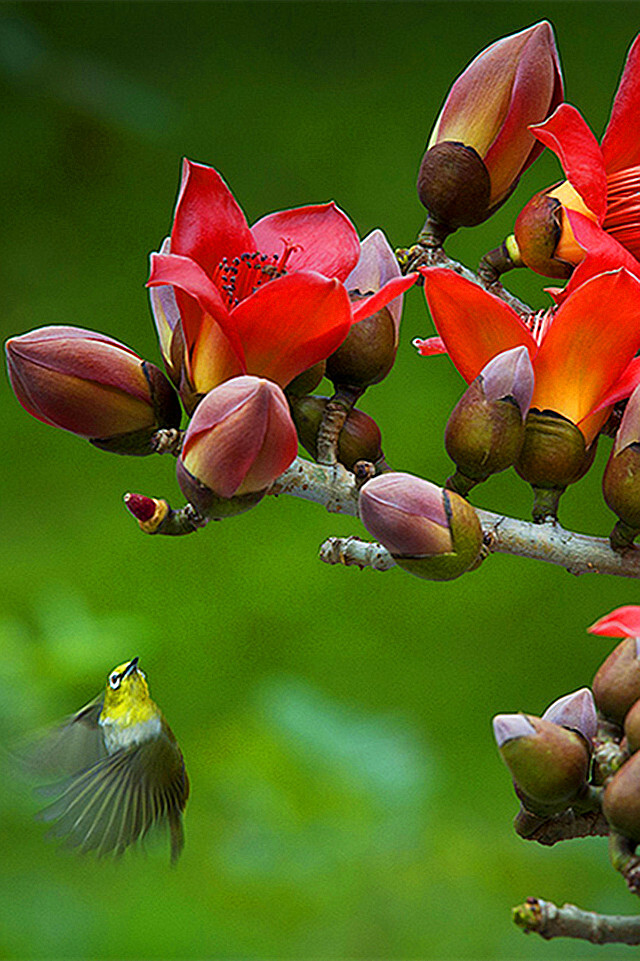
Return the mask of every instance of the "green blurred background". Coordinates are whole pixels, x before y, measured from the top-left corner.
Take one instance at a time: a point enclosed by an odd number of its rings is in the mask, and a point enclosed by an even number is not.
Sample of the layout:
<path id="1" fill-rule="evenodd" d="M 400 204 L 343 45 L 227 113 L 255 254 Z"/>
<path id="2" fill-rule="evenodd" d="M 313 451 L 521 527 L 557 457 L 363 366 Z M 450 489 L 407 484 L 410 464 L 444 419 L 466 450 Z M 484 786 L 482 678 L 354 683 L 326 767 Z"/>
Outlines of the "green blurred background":
<path id="1" fill-rule="evenodd" d="M 0 582 L 0 722 L 6 743 L 77 708 L 97 692 L 112 666 L 137 654 L 185 752 L 193 788 L 186 819 L 187 847 L 175 872 L 162 843 L 112 862 L 83 859 L 44 840 L 31 791 L 5 770 L 0 785 L 0 953 L 6 958 L 405 958 L 474 959 L 627 957 L 627 949 L 525 938 L 510 923 L 509 908 L 531 894 L 607 912 L 634 913 L 639 905 L 608 865 L 604 839 L 540 849 L 518 839 L 510 827 L 517 805 L 491 737 L 491 715 L 521 709 L 539 714 L 556 697 L 587 684 L 612 644 L 584 632 L 601 613 L 640 599 L 635 584 L 611 577 L 578 577 L 533 561 L 496 555 L 477 572 L 450 584 L 425 583 L 397 570 L 383 574 L 323 566 L 317 547 L 330 534 L 364 533 L 359 523 L 289 497 L 267 502 L 246 515 L 181 539 L 146 537 L 121 505 L 126 489 L 181 500 L 169 458 L 128 459 L 108 455 L 26 416 L 2 381 L 4 565 Z M 570 99 L 601 134 L 628 46 L 637 30 L 637 5 L 610 3 L 138 3 L 8 3 L 0 7 L 0 49 L 3 337 L 45 324 L 75 324 L 110 333 L 159 363 L 144 287 L 148 255 L 168 232 L 183 154 L 221 170 L 252 222 L 268 211 L 334 198 L 362 233 L 382 225 L 394 246 L 409 244 L 423 223 L 413 184 L 426 139 L 451 81 L 485 45 L 545 17 L 554 22 Z M 446 358 L 420 360 L 409 344 L 431 330 L 421 292 L 407 295 L 397 368 L 361 405 L 381 423 L 389 462 L 442 483 L 449 469 L 441 432 L 463 383 Z M 561 176 L 555 158 L 546 155 L 525 175 L 516 194 L 489 223 L 451 238 L 450 252 L 471 265 L 502 240 L 529 195 Z M 608 443 L 602 443 L 595 468 L 563 501 L 561 518 L 567 527 L 606 534 L 613 523 L 598 489 Z M 527 487 L 510 471 L 479 490 L 476 504 L 526 517 L 531 502 Z M 537 307 L 548 304 L 541 278 L 509 275 L 509 286 Z"/>

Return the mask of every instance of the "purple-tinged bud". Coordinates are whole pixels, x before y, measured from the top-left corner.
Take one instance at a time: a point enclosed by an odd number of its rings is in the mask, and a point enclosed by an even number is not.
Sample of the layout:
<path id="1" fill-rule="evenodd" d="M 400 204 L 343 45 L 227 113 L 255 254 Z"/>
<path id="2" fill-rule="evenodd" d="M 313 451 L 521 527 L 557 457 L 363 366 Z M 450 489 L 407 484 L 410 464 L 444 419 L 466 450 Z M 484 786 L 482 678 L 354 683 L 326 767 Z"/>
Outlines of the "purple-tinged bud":
<path id="1" fill-rule="evenodd" d="M 152 453 L 150 438 L 160 428 L 174 428 L 180 425 L 181 412 L 178 400 L 166 377 L 152 364 L 139 358 L 130 348 L 102 334 L 79 328 L 52 325 L 7 340 L 6 349 L 9 377 L 16 396 L 24 408 L 37 419 L 86 438 L 100 448 L 117 453 L 142 455 Z"/>
<path id="2" fill-rule="evenodd" d="M 610 537 L 612 548 L 620 550 L 630 547 L 640 530 L 640 387 L 636 387 L 629 400 L 620 424 L 603 477 L 603 492 L 606 503 L 619 519 Z"/>
<path id="3" fill-rule="evenodd" d="M 524 439 L 524 423 L 531 401 L 534 383 L 533 367 L 526 347 L 520 346 L 499 354 L 490 361 L 467 389 L 451 414 L 445 432 L 445 446 L 449 455 L 459 469 L 447 482 L 447 487 L 464 496 L 477 484 L 514 464 L 520 453 Z"/>
<path id="4" fill-rule="evenodd" d="M 450 580 L 475 567 L 479 563 L 482 544 L 482 530 L 474 509 L 460 496 L 407 473 L 389 472 L 366 482 L 359 493 L 359 515 L 367 530 L 388 549 L 400 567 L 422 578 L 433 580 Z"/>
<path id="5" fill-rule="evenodd" d="M 587 688 L 583 688 L 577 691 L 559 698 L 550 705 L 542 715 L 542 719 L 572 730 L 583 735 L 589 746 L 596 734 L 597 726 L 597 716 L 595 703 L 591 690 Z"/>
<path id="6" fill-rule="evenodd" d="M 597 708 L 605 717 L 622 726 L 628 711 L 640 697 L 640 638 L 628 637 L 617 645 L 596 673 L 592 686 L 594 698 Z"/>
<path id="7" fill-rule="evenodd" d="M 186 432 L 182 450 L 177 466 L 178 481 L 185 497 L 207 518 L 220 518 L 243 512 L 258 502 L 271 484 L 291 463 L 296 456 L 298 443 L 296 432 L 284 393 L 275 383 L 253 376 L 240 376 L 226 381 L 207 393 L 197 408 Z"/>
<path id="8" fill-rule="evenodd" d="M 349 388 L 357 394 L 385 379 L 394 364 L 398 343 L 404 295 L 400 294 L 386 305 L 354 324 L 346 338 L 337 350 L 327 359 L 326 374 L 337 388 Z M 352 302 L 357 302 L 381 290 L 384 286 L 402 275 L 395 255 L 382 231 L 375 230 L 362 241 L 359 262 L 344 282 Z"/>
<path id="9" fill-rule="evenodd" d="M 339 435 L 337 457 L 339 462 L 349 470 L 353 470 L 354 464 L 361 459 L 380 466 L 384 464 L 381 442 L 381 433 L 374 419 L 354 407 L 349 413 Z M 300 442 L 304 448 L 312 457 L 317 458 L 316 442 L 318 430 L 329 398 L 316 395 L 290 398 L 291 411 Z"/>
<path id="10" fill-rule="evenodd" d="M 640 753 L 636 752 L 624 763 L 606 785 L 602 802 L 602 811 L 611 828 L 616 832 L 635 842 L 640 842 Z"/>
<path id="11" fill-rule="evenodd" d="M 542 411 L 532 408 L 527 416 L 523 446 L 515 465 L 516 472 L 534 488 L 533 520 L 539 523 L 549 518 L 555 518 L 560 497 L 568 485 L 577 481 L 587 472 L 595 457 L 597 438 L 587 449 L 584 436 L 579 428 L 567 418 L 552 410 Z"/>
<path id="12" fill-rule="evenodd" d="M 564 811 L 586 791 L 590 754 L 584 739 L 581 735 L 549 721 L 528 714 L 497 715 L 493 722 L 494 734 L 499 751 L 513 778 L 516 792 L 529 811 L 540 814 Z"/>
<path id="13" fill-rule="evenodd" d="M 563 92 L 561 72 L 552 29 L 549 23 L 541 22 L 521 32 L 501 39 L 477 56 L 452 86 L 429 141 L 418 178 L 418 195 L 434 221 L 453 231 L 460 226 L 472 226 L 485 220 L 504 202 L 513 190 L 521 174 L 541 154 L 542 148 L 528 128 L 545 120 L 562 100 Z"/>

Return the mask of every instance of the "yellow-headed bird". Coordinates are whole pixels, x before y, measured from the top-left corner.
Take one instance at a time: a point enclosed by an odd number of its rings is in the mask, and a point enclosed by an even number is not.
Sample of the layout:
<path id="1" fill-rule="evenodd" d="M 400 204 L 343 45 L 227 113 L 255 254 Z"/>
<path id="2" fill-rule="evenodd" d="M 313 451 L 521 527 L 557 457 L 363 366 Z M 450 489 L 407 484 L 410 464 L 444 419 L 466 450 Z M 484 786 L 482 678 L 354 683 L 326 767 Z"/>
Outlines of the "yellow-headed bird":
<path id="1" fill-rule="evenodd" d="M 58 796 L 38 817 L 54 824 L 51 833 L 84 851 L 94 850 L 99 854 L 120 853 L 141 838 L 155 825 L 168 824 L 171 842 L 171 861 L 176 862 L 184 845 L 182 817 L 189 793 L 189 782 L 180 748 L 160 709 L 150 697 L 145 674 L 138 668 L 138 657 L 113 669 L 108 678 L 105 691 L 44 738 L 32 756 L 29 766 L 41 776 L 65 775 L 65 780 L 47 788 L 46 792 Z"/>

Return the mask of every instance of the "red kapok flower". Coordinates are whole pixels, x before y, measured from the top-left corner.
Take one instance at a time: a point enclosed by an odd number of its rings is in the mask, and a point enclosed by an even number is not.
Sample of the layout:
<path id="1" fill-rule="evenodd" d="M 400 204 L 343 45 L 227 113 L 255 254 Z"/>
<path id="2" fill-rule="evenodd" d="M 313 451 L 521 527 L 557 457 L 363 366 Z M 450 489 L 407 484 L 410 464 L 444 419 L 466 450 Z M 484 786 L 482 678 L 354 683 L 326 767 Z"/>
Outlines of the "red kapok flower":
<path id="1" fill-rule="evenodd" d="M 186 160 L 170 239 L 165 242 L 160 253 L 152 255 L 149 286 L 159 288 L 151 297 L 163 354 L 169 370 L 189 407 L 194 399 L 230 377 L 248 373 L 266 377 L 284 386 L 302 372 L 333 352 L 345 338 L 353 322 L 358 321 L 388 303 L 415 281 L 415 276 L 396 279 L 375 294 L 351 306 L 343 283 L 360 257 L 360 243 L 354 227 L 344 213 L 332 203 L 287 210 L 265 216 L 250 228 L 242 211 L 226 184 L 214 169 Z"/>
<path id="2" fill-rule="evenodd" d="M 600 618 L 587 629 L 589 633 L 606 636 L 619 637 L 640 637 L 640 605 L 626 605 L 618 608 Z"/>
<path id="3" fill-rule="evenodd" d="M 567 180 L 536 195 L 522 210 L 515 224 L 516 254 L 524 264 L 547 276 L 568 277 L 572 267 L 579 264 L 571 279 L 570 289 L 574 289 L 595 273 L 623 266 L 640 275 L 640 265 L 636 260 L 640 255 L 640 131 L 638 125 L 640 106 L 640 35 L 630 49 L 607 127 L 600 145 L 579 112 L 569 104 L 562 104 L 548 120 L 531 128 L 538 140 L 555 152 L 562 164 Z"/>
<path id="4" fill-rule="evenodd" d="M 422 355 L 447 352 L 456 367 L 469 384 L 488 361 L 501 352 L 522 345 L 527 347 L 534 367 L 535 383 L 531 404 L 533 408 L 559 414 L 580 428 L 587 447 L 592 442 L 607 416 L 607 407 L 630 393 L 633 387 L 630 381 L 640 379 L 633 358 L 640 345 L 640 281 L 623 269 L 594 276 L 578 288 L 558 307 L 531 315 L 526 322 L 508 305 L 476 284 L 445 268 L 422 268 L 425 296 L 440 338 L 413 341 Z"/>

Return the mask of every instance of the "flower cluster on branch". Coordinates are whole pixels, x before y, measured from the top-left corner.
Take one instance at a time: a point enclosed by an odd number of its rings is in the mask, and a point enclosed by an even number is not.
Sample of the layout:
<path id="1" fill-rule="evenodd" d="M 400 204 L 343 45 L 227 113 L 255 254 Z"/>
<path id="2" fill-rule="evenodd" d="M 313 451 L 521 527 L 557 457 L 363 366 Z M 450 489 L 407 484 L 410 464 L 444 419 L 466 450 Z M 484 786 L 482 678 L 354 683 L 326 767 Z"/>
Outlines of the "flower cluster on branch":
<path id="1" fill-rule="evenodd" d="M 148 292 L 166 374 L 108 335 L 74 327 L 45 327 L 11 338 L 6 345 L 9 376 L 18 401 L 32 416 L 118 454 L 173 453 L 177 459 L 177 481 L 188 504 L 173 510 L 164 498 L 128 493 L 125 504 L 147 534 L 182 535 L 256 507 L 266 495 L 290 494 L 316 501 L 331 511 L 355 514 L 379 543 L 334 539 L 322 546 L 323 561 L 386 569 L 396 566 L 426 580 L 449 580 L 476 569 L 490 553 L 501 550 L 562 564 L 569 570 L 640 576 L 634 541 L 640 531 L 640 139 L 640 37 L 632 45 L 601 145 L 574 106 L 564 102 L 562 74 L 552 26 L 544 21 L 496 42 L 477 56 L 451 86 L 419 166 L 417 190 L 428 217 L 415 243 L 394 252 L 380 229 L 361 239 L 349 217 L 332 202 L 269 213 L 250 226 L 232 192 L 215 168 L 185 159 L 170 234 L 151 258 Z M 599 721 L 589 691 L 552 706 L 543 718 L 517 715 L 496 718 L 496 739 L 523 803 L 519 832 L 547 844 L 565 836 L 609 832 L 613 860 L 634 891 L 640 884 L 634 845 L 640 837 L 640 815 L 629 798 L 636 792 L 636 734 L 627 730 L 628 713 L 613 718 L 593 683 Z M 399 346 L 404 296 L 414 286 L 421 286 L 437 334 L 414 342 L 422 356 L 446 353 L 467 385 L 442 434 L 455 468 L 443 486 L 388 467 L 378 424 L 355 404 L 391 373 Z M 448 258 L 442 246 L 451 232 L 485 222 L 516 189 L 521 175 L 547 147 L 558 155 L 567 179 L 528 200 L 504 244 L 482 257 L 477 275 Z M 615 437 L 602 485 L 606 502 L 618 518 L 608 541 L 563 531 L 556 520 L 563 491 L 590 470 L 601 435 Z M 533 524 L 476 509 L 467 499 L 491 475 L 511 468 L 533 488 Z M 502 287 L 499 278 L 513 267 L 526 267 L 567 284 L 551 290 L 553 305 L 534 312 Z M 637 655 L 625 641 L 626 662 L 635 678 Z M 298 459 L 300 445 L 312 459 Z"/>

